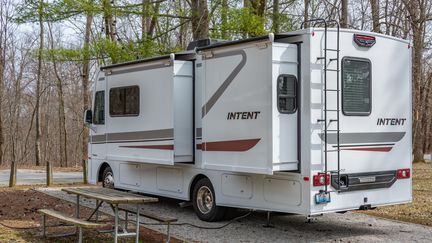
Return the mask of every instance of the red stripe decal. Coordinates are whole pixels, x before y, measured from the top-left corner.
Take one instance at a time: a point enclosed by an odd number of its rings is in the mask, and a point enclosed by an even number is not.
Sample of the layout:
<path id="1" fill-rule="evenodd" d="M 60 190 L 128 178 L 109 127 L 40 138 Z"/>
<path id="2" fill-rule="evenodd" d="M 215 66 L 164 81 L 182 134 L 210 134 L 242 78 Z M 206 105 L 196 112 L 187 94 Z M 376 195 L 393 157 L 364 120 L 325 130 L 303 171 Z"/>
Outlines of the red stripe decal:
<path id="1" fill-rule="evenodd" d="M 380 152 L 387 152 L 391 151 L 393 147 L 376 147 L 370 148 L 362 147 L 358 148 L 360 147 L 356 148 L 350 148 L 340 149 L 343 150 L 350 150 L 363 151 Z"/>
<path id="2" fill-rule="evenodd" d="M 130 148 L 147 149 L 151 149 L 168 150 L 174 150 L 174 145 L 139 145 L 135 146 L 118 146 L 121 147 L 126 148 Z"/>
<path id="3" fill-rule="evenodd" d="M 238 152 L 242 152 L 247 151 L 254 147 L 260 140 L 261 139 L 247 139 L 245 140 L 235 140 L 225 141 L 209 142 L 205 142 L 201 144 L 197 144 L 196 147 L 198 150 L 209 151 L 223 151 Z"/>

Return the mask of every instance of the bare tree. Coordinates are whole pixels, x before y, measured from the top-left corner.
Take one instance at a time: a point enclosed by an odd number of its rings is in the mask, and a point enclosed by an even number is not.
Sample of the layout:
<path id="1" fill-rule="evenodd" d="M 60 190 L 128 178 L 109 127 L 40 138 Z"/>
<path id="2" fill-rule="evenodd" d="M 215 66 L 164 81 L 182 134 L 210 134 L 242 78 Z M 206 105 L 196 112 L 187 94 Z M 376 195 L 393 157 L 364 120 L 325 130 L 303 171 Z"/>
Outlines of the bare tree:
<path id="1" fill-rule="evenodd" d="M 370 0 L 372 15 L 372 31 L 375 32 L 380 33 L 380 25 L 379 8 L 379 0 Z"/>
<path id="2" fill-rule="evenodd" d="M 38 62 L 37 68 L 36 91 L 35 90 L 36 102 L 35 106 L 36 112 L 35 123 L 36 127 L 35 142 L 35 163 L 38 167 L 41 163 L 41 140 L 40 142 L 41 136 L 41 125 L 40 121 L 41 111 L 40 107 L 41 89 L 41 83 L 42 61 L 42 53 L 44 45 L 44 35 L 43 12 L 43 0 L 39 0 L 38 12 L 40 32 L 39 37 Z"/>
<path id="3" fill-rule="evenodd" d="M 191 20 L 192 24 L 193 38 L 195 40 L 204 39 L 209 37 L 209 13 L 207 4 L 207 0 L 191 0 L 191 12 L 192 16 Z"/>
<path id="4" fill-rule="evenodd" d="M 348 28 L 348 0 L 341 0 L 341 11 L 340 24 L 341 28 Z"/>

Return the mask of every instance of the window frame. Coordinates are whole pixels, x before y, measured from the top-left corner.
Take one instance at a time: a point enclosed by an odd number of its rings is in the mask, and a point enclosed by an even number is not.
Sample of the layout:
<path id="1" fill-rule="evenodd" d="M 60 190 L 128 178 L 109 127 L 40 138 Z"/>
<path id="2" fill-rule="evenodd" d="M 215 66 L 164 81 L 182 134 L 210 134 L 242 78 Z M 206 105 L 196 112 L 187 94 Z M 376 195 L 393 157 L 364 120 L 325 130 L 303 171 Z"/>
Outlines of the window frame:
<path id="1" fill-rule="evenodd" d="M 109 105 L 108 110 L 109 108 L 109 113 L 110 117 L 132 117 L 139 116 L 140 114 L 140 99 L 141 101 L 140 94 L 140 89 L 139 85 L 131 85 L 127 86 L 123 86 L 115 87 L 110 88 L 108 95 Z M 111 98 L 110 100 L 111 95 L 111 91 L 117 89 L 121 89 L 134 88 L 132 87 L 137 87 L 138 89 L 138 113 L 134 114 L 112 114 L 111 111 Z"/>
<path id="2" fill-rule="evenodd" d="M 343 115 L 348 116 L 369 116 L 372 112 L 372 79 L 373 81 L 372 72 L 372 63 L 370 59 L 366 58 L 354 57 L 350 56 L 346 56 L 342 58 L 341 65 L 341 95 L 342 111 Z M 344 78 L 343 80 L 344 74 L 344 61 L 349 60 L 366 62 L 369 66 L 370 73 L 369 78 L 369 88 L 368 92 L 370 101 L 369 110 L 368 112 L 350 112 L 345 111 L 344 104 Z"/>
<path id="3" fill-rule="evenodd" d="M 298 108 L 298 80 L 296 76 L 291 74 L 279 74 L 276 80 L 277 97 L 276 102 L 277 108 L 280 114 L 293 114 L 297 112 Z M 293 98 L 295 103 L 294 106 L 295 106 L 293 110 L 289 111 L 281 111 L 279 104 L 279 98 L 280 94 L 279 85 L 279 79 L 281 76 L 284 77 L 290 78 L 294 78 L 295 82 L 294 83 L 294 90 L 295 94 Z"/>
<path id="4" fill-rule="evenodd" d="M 96 90 L 94 97 L 93 112 L 92 123 L 96 125 L 105 125 L 105 115 L 106 107 L 105 94 L 105 90 L 98 90 L 97 92 Z M 103 98 L 104 116 L 103 123 L 100 122 L 96 123 L 96 107 L 97 96 L 99 93 L 103 93 Z"/>

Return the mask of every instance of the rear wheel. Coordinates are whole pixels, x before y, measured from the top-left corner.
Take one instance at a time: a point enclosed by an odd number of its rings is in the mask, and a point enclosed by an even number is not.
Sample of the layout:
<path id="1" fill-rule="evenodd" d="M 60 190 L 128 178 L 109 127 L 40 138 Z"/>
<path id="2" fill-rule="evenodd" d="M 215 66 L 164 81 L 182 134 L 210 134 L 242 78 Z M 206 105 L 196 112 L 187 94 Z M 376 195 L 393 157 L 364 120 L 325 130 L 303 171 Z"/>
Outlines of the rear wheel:
<path id="1" fill-rule="evenodd" d="M 221 220 L 224 216 L 226 208 L 224 207 L 216 206 L 215 195 L 213 187 L 209 179 L 207 178 L 203 178 L 198 181 L 195 186 L 193 192 L 193 206 L 194 210 L 197 215 L 201 220 L 210 222 L 217 221 Z"/>
<path id="2" fill-rule="evenodd" d="M 114 187 L 114 176 L 111 168 L 110 167 L 106 167 L 103 173 L 102 182 L 102 186 L 106 188 L 110 188 L 113 189 Z"/>

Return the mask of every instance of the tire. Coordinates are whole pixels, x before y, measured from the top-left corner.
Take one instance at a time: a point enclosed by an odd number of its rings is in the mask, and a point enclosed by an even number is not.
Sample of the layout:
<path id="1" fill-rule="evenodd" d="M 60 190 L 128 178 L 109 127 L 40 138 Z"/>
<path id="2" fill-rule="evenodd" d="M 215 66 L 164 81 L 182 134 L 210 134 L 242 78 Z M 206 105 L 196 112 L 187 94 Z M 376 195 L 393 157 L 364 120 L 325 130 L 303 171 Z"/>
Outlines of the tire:
<path id="1" fill-rule="evenodd" d="M 199 219 L 209 222 L 219 221 L 219 220 L 223 219 L 226 209 L 225 207 L 217 206 L 216 205 L 215 195 L 213 186 L 208 178 L 203 178 L 198 181 L 195 185 L 193 189 L 193 207 L 195 212 Z"/>
<path id="2" fill-rule="evenodd" d="M 109 188 L 114 189 L 114 177 L 112 169 L 110 167 L 106 167 L 103 173 L 102 182 L 102 186 L 105 188 Z"/>

